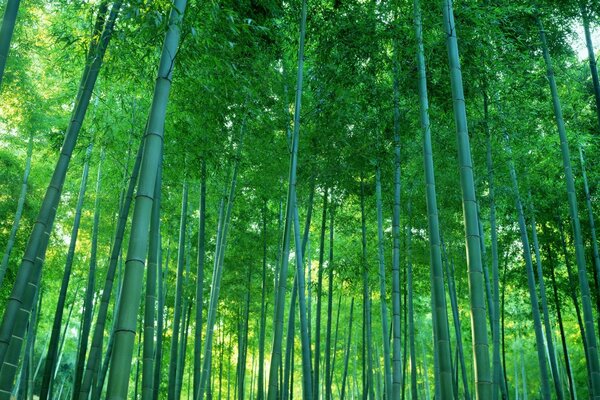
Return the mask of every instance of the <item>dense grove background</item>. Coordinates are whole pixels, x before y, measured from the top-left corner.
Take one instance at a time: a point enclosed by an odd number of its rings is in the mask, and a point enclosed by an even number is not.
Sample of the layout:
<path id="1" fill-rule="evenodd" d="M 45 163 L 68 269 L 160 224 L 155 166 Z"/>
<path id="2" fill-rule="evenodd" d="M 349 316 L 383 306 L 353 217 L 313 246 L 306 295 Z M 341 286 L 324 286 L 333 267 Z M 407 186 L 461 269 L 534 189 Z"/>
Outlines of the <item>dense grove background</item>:
<path id="1" fill-rule="evenodd" d="M 294 104 L 301 2 L 269 0 L 190 1 L 185 12 L 165 127 L 161 215 L 162 261 L 165 288 L 162 375 L 159 398 L 166 398 L 178 248 L 185 245 L 184 297 L 191 310 L 181 398 L 192 398 L 194 309 L 208 306 L 220 200 L 229 184 L 234 161 L 239 159 L 239 173 L 227 244 L 212 356 L 213 398 L 234 398 L 241 337 L 247 334 L 246 397 L 256 397 L 262 285 L 266 290 L 266 377 L 273 338 L 274 279 L 280 264 Z M 324 341 L 328 295 L 333 298 L 333 328 L 338 338 L 332 350 L 336 361 L 331 385 L 334 399 L 340 395 L 352 298 L 355 304 L 346 395 L 357 399 L 363 391 L 363 347 L 370 345 L 374 352 L 375 397 L 384 398 L 375 174 L 377 164 L 381 170 L 387 303 L 391 322 L 392 215 L 394 184 L 394 74 L 399 82 L 401 165 L 401 261 L 402 349 L 406 370 L 403 395 L 411 393 L 407 293 L 413 293 L 418 397 L 433 398 L 435 382 L 429 247 L 412 1 L 308 0 L 306 43 L 297 180 L 300 221 L 303 226 L 313 185 L 314 203 L 306 254 L 307 294 L 312 340 L 316 337 L 318 297 L 322 297 L 321 335 Z M 487 128 L 491 135 L 498 241 L 503 360 L 510 398 L 539 398 L 540 379 L 530 300 L 509 164 L 513 160 L 528 223 L 536 217 L 553 338 L 557 355 L 565 398 L 569 393 L 553 292 L 557 292 L 578 399 L 588 398 L 588 380 L 583 344 L 571 295 L 578 294 L 578 283 L 567 275 L 567 263 L 576 268 L 559 142 L 535 13 L 544 21 L 566 125 L 575 179 L 595 317 L 600 319 L 600 297 L 578 147 L 584 156 L 593 215 L 598 211 L 599 125 L 588 61 L 581 35 L 582 16 L 578 1 L 529 1 L 458 0 L 454 3 L 477 194 L 484 237 L 484 267 L 491 271 L 489 177 L 487 167 Z M 55 384 L 67 387 L 73 378 L 90 254 L 95 196 L 99 196 L 98 264 L 94 298 L 100 297 L 118 213 L 120 193 L 127 183 L 149 110 L 161 46 L 168 22 L 169 0 L 135 0 L 124 2 L 67 175 L 43 270 L 40 307 L 32 364 L 42 366 L 33 384 L 33 394 L 38 392 L 69 241 L 86 150 L 92 143 L 89 178 L 66 307 L 74 305 Z M 84 65 L 98 1 L 28 0 L 21 4 L 0 95 L 0 247 L 4 247 L 12 227 L 25 164 L 29 137 L 33 137 L 32 161 L 23 215 L 0 296 L 0 311 L 4 307 L 63 140 Z M 456 137 L 441 1 L 423 2 L 424 51 L 427 67 L 433 153 L 446 285 L 454 281 L 470 390 L 474 394 L 468 281 Z M 203 305 L 195 301 L 201 162 L 207 163 L 206 256 Z M 319 267 L 322 208 L 326 192 L 334 223 L 333 262 L 329 261 L 329 217 L 327 213 L 323 264 Z M 372 343 L 366 343 L 361 331 L 364 319 L 363 274 L 365 268 L 371 299 Z M 183 184 L 189 187 L 187 239 L 178 245 Z M 300 333 L 296 334 L 294 396 L 302 396 Z M 365 204 L 367 257 L 363 262 L 361 243 L 361 181 Z M 135 378 L 142 355 L 135 348 L 129 398 L 142 391 Z M 593 1 L 584 6 L 593 29 L 598 24 L 600 5 Z M 455 322 L 447 299 L 453 361 L 457 367 Z M 290 263 L 284 332 L 295 267 Z M 93 190 L 103 152 L 101 192 Z M 262 281 L 263 243 L 266 239 L 266 281 Z M 328 269 L 333 268 L 333 293 L 328 290 Z M 413 275 L 410 287 L 406 273 L 410 263 Z M 560 229 L 564 230 L 566 248 L 562 246 Z M 112 327 L 112 305 L 106 327 Z M 144 322 L 141 304 L 139 330 Z M 239 139 L 244 141 L 238 158 Z"/>

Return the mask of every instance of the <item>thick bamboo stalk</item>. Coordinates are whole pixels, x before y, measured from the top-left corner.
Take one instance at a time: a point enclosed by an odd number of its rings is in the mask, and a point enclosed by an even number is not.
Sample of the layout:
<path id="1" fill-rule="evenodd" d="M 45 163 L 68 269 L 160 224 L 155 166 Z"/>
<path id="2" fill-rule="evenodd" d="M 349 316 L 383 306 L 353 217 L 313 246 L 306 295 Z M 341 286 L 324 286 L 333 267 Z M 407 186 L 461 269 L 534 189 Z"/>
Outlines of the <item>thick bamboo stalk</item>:
<path id="1" fill-rule="evenodd" d="M 466 242 L 472 326 L 473 350 L 475 370 L 476 398 L 480 400 L 492 398 L 492 379 L 490 367 L 488 338 L 482 265 L 476 198 L 474 184 L 473 163 L 472 163 L 462 77 L 452 0 L 443 0 L 443 16 L 450 71 L 453 103 L 459 153 L 459 159 Z"/>
<path id="2" fill-rule="evenodd" d="M 145 136 L 145 142 L 139 181 L 132 221 L 132 227 L 123 281 L 123 287 L 114 339 L 114 345 L 109 376 L 107 398 L 113 400 L 125 400 L 127 393 L 136 328 L 136 318 L 139 308 L 149 233 L 150 219 L 158 166 L 161 158 L 167 105 L 171 85 L 174 59 L 177 53 L 181 31 L 181 23 L 187 2 L 186 0 L 175 0 L 171 12 L 160 61 L 152 104 Z"/>
<path id="3" fill-rule="evenodd" d="M 3 18 L 2 25 L 0 29 L 0 88 L 3 80 L 3 76 L 8 56 L 11 41 L 13 34 L 20 3 L 20 0 L 8 0 Z"/>

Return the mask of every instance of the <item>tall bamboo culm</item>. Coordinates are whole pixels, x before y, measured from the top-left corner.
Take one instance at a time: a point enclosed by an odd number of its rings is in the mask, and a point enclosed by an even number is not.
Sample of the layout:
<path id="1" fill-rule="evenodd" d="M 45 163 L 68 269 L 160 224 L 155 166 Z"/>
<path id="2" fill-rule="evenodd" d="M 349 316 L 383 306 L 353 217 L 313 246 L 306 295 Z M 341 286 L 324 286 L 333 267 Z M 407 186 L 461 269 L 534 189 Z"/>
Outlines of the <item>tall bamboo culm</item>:
<path id="1" fill-rule="evenodd" d="M 113 400 L 126 400 L 136 329 L 136 319 L 139 309 L 149 234 L 149 230 L 156 178 L 161 157 L 167 105 L 171 85 L 174 59 L 177 53 L 181 31 L 181 24 L 188 0 L 175 0 L 171 10 L 168 27 L 163 46 L 153 98 L 144 139 L 144 148 L 138 186 L 132 220 L 132 226 L 123 280 L 122 294 L 118 307 L 118 318 L 114 335 L 114 347 L 111 359 L 108 386 L 107 398 Z"/>

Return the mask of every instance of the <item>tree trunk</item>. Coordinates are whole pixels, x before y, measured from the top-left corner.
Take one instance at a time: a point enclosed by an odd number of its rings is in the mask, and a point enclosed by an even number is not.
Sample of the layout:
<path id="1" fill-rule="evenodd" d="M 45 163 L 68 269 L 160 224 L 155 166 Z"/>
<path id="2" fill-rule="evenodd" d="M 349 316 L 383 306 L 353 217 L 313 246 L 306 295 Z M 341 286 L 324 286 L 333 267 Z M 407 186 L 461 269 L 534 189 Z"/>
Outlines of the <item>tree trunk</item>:
<path id="1" fill-rule="evenodd" d="M 21 190 L 18 201 L 15 217 L 9 236 L 0 268 L 0 287 L 1 287 L 7 270 L 10 257 L 20 223 L 28 187 L 28 182 L 31 166 L 31 160 L 33 145 L 33 130 L 29 138 L 26 162 L 22 181 Z M 2 74 L 0 69 L 0 86 L 1 84 L 1 76 Z M 4 37 L 3 36 L 0 28 L 0 37 Z M 0 46 L 0 52 L 1 50 L 1 44 Z"/>
<path id="2" fill-rule="evenodd" d="M 89 337 L 93 315 L 97 261 L 97 247 L 100 211 L 101 175 L 102 164 L 104 157 L 104 150 L 102 150 L 98 167 L 96 187 L 96 192 L 94 217 L 88 278 L 84 303 L 83 320 L 80 341 L 77 356 L 77 363 L 72 395 L 74 400 L 79 397 L 85 366 L 85 362 L 88 346 Z"/>
<path id="3" fill-rule="evenodd" d="M 168 241 L 165 265 L 164 270 L 162 266 L 162 247 L 159 242 L 158 253 L 158 309 L 157 316 L 156 339 L 156 347 L 154 368 L 153 389 L 152 400 L 158 400 L 158 396 L 160 388 L 161 378 L 162 356 L 163 350 L 162 346 L 163 342 L 164 312 L 165 305 L 166 291 L 164 286 L 164 282 L 168 267 L 168 262 L 170 251 L 170 240 Z"/>
<path id="4" fill-rule="evenodd" d="M 560 377 L 558 372 L 558 368 L 555 349 L 553 340 L 552 329 L 550 322 L 547 300 L 546 292 L 538 241 L 535 216 L 535 210 L 532 210 L 531 215 L 531 225 L 533 246 L 536 262 L 537 270 L 540 292 L 540 296 L 542 308 L 546 342 L 548 349 L 550 365 L 552 374 L 556 398 L 559 400 L 563 400 L 564 396 Z"/>
<path id="5" fill-rule="evenodd" d="M 348 325 L 348 336 L 346 349 L 344 363 L 344 369 L 342 377 L 341 389 L 340 400 L 344 400 L 345 396 L 346 384 L 348 373 L 348 367 L 350 355 L 350 348 L 352 336 L 353 315 L 354 305 L 354 298 L 351 299 L 350 313 Z"/>
<path id="6" fill-rule="evenodd" d="M 173 323 L 170 351 L 168 387 L 168 400 L 177 400 L 176 390 L 177 386 L 178 366 L 179 335 L 181 323 L 181 319 L 183 295 L 183 279 L 185 263 L 186 245 L 186 232 L 187 214 L 188 192 L 187 182 L 184 181 L 183 188 L 180 225 L 178 247 L 178 263 L 176 277 L 176 287 Z"/>
<path id="7" fill-rule="evenodd" d="M 598 75 L 596 60 L 596 56 L 593 45 L 589 22 L 590 16 L 584 0 L 580 0 L 579 4 L 582 20 L 588 54 L 588 59 L 593 86 L 596 107 L 596 111 L 598 122 L 598 126 L 600 129 L 600 81 Z"/>
<path id="8" fill-rule="evenodd" d="M 400 113 L 399 104 L 400 100 L 398 48 L 398 41 L 394 39 L 393 44 L 394 48 L 393 73 L 394 126 L 394 196 L 392 226 L 393 243 L 392 262 L 392 311 L 393 315 L 392 322 L 393 323 L 392 364 L 393 369 L 392 374 L 392 398 L 400 399 L 403 383 L 401 344 L 401 305 L 400 282 L 400 209 L 401 181 L 401 160 L 400 137 Z"/>
<path id="9" fill-rule="evenodd" d="M 313 384 L 313 399 L 320 399 L 319 390 L 321 343 L 321 321 L 322 299 L 323 266 L 325 251 L 325 235 L 327 223 L 327 212 L 328 188 L 326 188 L 323 197 L 322 218 L 320 236 L 318 271 L 317 272 L 318 277 L 317 282 L 317 295 L 316 316 L 314 344 L 314 353 Z"/>
<path id="10" fill-rule="evenodd" d="M 91 143 L 87 150 L 76 208 L 68 252 L 67 253 L 66 262 L 52 327 L 51 336 L 46 355 L 46 360 L 43 379 L 41 384 L 40 399 L 45 400 L 52 396 L 49 390 L 51 381 L 54 373 L 56 358 L 58 350 L 58 344 L 60 337 L 60 331 L 68 287 L 70 280 L 72 267 L 82 210 L 89 170 L 89 160 L 92 149 Z"/>
<path id="11" fill-rule="evenodd" d="M 261 301 L 261 308 L 259 332 L 259 344 L 258 342 L 259 350 L 258 366 L 257 389 L 257 400 L 264 400 L 264 378 L 265 348 L 266 314 L 266 294 L 267 290 L 266 286 L 267 282 L 266 280 L 267 258 L 267 201 L 265 200 L 263 205 L 262 216 L 263 222 L 262 226 L 263 246 L 262 278 Z"/>
<path id="12" fill-rule="evenodd" d="M 296 276 L 298 283 L 298 300 L 300 316 L 300 325 L 302 357 L 303 399 L 312 400 L 312 390 L 313 388 L 311 380 L 311 361 L 309 331 L 306 308 L 303 258 L 302 245 L 298 246 L 302 241 L 300 234 L 300 226 L 296 194 L 296 176 L 291 182 L 292 188 L 292 197 L 294 225 L 294 235 L 296 266 L 297 267 Z M 304 0 L 303 7 L 303 25 L 305 31 L 306 8 L 306 4 Z M 299 124 L 295 131 L 295 145 L 298 146 L 299 136 Z M 303 42 L 301 47 L 303 50 Z"/>
<path id="13" fill-rule="evenodd" d="M 496 220 L 496 210 L 494 180 L 494 169 L 492 155 L 492 137 L 489 125 L 488 95 L 484 92 L 484 126 L 486 133 L 486 163 L 488 175 L 488 195 L 490 211 L 490 234 L 491 238 L 492 268 L 492 288 L 493 300 L 492 327 L 493 349 L 493 400 L 498 399 L 498 394 L 501 393 L 503 399 L 507 399 L 506 387 L 504 383 L 504 376 L 502 372 L 502 366 L 500 358 L 500 306 L 499 283 L 499 266 L 498 243 L 498 234 Z"/>
<path id="14" fill-rule="evenodd" d="M 452 0 L 443 0 L 443 15 L 450 70 L 453 102 L 458 144 L 462 197 L 463 202 L 469 283 L 472 326 L 473 350 L 475 370 L 476 398 L 482 400 L 492 398 L 492 383 L 489 358 L 488 333 L 487 333 L 482 264 L 477 211 L 471 154 L 467 124 L 467 118 L 464 97 L 456 30 L 452 5 Z"/>
<path id="15" fill-rule="evenodd" d="M 98 374 L 102 357 L 102 352 L 104 336 L 104 332 L 116 270 L 119 262 L 125 230 L 140 167 L 143 150 L 143 140 L 139 146 L 137 154 L 131 174 L 126 192 L 120 209 L 108 266 L 97 317 L 92 338 L 92 341 L 81 388 L 81 391 L 85 398 L 90 392 L 94 392 L 93 382 Z"/>
<path id="16" fill-rule="evenodd" d="M 333 351 L 333 363 L 331 359 L 331 343 L 333 294 L 333 264 L 334 250 L 333 246 L 334 232 L 334 215 L 333 204 L 330 210 L 329 239 L 329 250 L 328 273 L 328 298 L 327 313 L 328 317 L 327 321 L 326 334 L 325 361 L 326 365 L 325 378 L 325 400 L 331 400 L 332 398 L 333 370 L 335 361 L 335 357 L 337 346 L 337 339 L 339 316 L 341 297 L 338 303 L 337 318 Z M 331 195 L 333 198 L 333 193 Z"/>
<path id="17" fill-rule="evenodd" d="M 371 308 L 370 286 L 369 282 L 367 254 L 366 229 L 365 199 L 364 177 L 361 172 L 361 186 L 360 203 L 361 211 L 362 253 L 363 287 L 363 345 L 362 349 L 363 369 L 363 400 L 369 399 L 374 400 L 373 370 L 372 359 L 373 361 L 372 350 Z"/>
<path id="18" fill-rule="evenodd" d="M 561 304 L 558 293 L 558 287 L 555 275 L 555 263 L 554 254 L 548 241 L 546 244 L 547 250 L 547 254 L 550 267 L 553 297 L 557 315 L 557 320 L 559 327 L 561 337 L 561 341 L 565 365 L 569 386 L 569 391 L 571 400 L 575 400 L 575 386 L 573 374 L 569 360 L 569 354 L 565 331 L 562 317 Z"/>
<path id="19" fill-rule="evenodd" d="M 597 285 L 600 277 L 600 253 L 598 247 L 594 216 L 587 176 L 583 151 L 581 145 L 579 145 L 579 155 L 584 186 L 584 192 L 586 199 L 586 206 L 588 213 L 588 219 L 591 235 L 592 249 L 594 269 L 594 274 Z M 599 332 L 600 332 L 600 294 L 596 293 L 597 320 Z"/>
<path id="20" fill-rule="evenodd" d="M 441 239 L 442 248 L 445 260 L 445 270 L 448 283 L 448 289 L 453 317 L 453 322 L 455 333 L 457 352 L 457 364 L 460 363 L 461 370 L 461 374 L 465 400 L 470 400 L 471 398 L 468 382 L 467 372 L 464 354 L 461 326 L 458 307 L 458 300 L 455 283 L 454 274 L 454 266 L 453 261 L 449 260 L 444 242 Z"/>
<path id="21" fill-rule="evenodd" d="M 48 237 L 51 231 L 71 156 L 77 140 L 100 68 L 122 1 L 117 0 L 112 8 L 99 40 L 95 35 L 92 39 L 87 59 L 88 63 L 84 69 L 71 120 L 68 126 L 61 152 L 45 195 L 37 218 L 31 234 L 9 299 L 7 303 L 0 328 L 0 364 L 4 364 L 6 353 L 14 331 L 15 335 L 16 345 L 20 347 L 28 317 L 19 311 L 23 309 L 27 315 L 31 309 L 41 275 L 42 261 L 45 257 Z M 104 16 L 99 12 L 95 31 L 101 30 L 102 26 L 98 21 L 104 22 Z"/>
<path id="22" fill-rule="evenodd" d="M 509 161 L 509 170 L 511 178 L 515 203 L 518 215 L 518 221 L 527 275 L 530 300 L 531 304 L 535 335 L 539 369 L 540 369 L 541 388 L 543 400 L 551 400 L 550 387 L 548 377 L 543 334 L 541 320 L 539 313 L 539 308 L 531 253 L 525 220 L 515 169 L 511 158 Z M 506 139 L 509 157 L 512 157 L 508 141 L 508 136 Z"/>
<path id="23" fill-rule="evenodd" d="M 20 0 L 8 0 L 6 6 L 1 28 L 0 29 L 0 88 L 2 83 L 4 71 L 8 57 L 9 50 L 19 8 Z"/>
<path id="24" fill-rule="evenodd" d="M 298 282 L 295 275 L 289 307 L 288 326 L 286 341 L 285 366 L 282 378 L 283 384 L 280 385 L 283 389 L 282 394 L 283 399 L 287 400 L 290 386 L 290 369 L 293 368 L 293 351 L 295 332 L 295 311 L 298 292 Z M 306 251 L 309 241 L 308 241 L 314 201 L 315 186 L 313 180 L 309 194 L 307 216 L 305 222 L 304 233 L 302 243 L 302 255 L 306 254 L 305 249 Z"/>
<path id="25" fill-rule="evenodd" d="M 580 224 L 574 179 L 572 171 L 568 144 L 565 126 L 551 59 L 542 22 L 538 15 L 537 20 L 540 31 L 540 36 L 544 58 L 547 69 L 547 76 L 551 91 L 554 111 L 559 135 L 566 186 L 571 220 L 573 227 L 576 257 L 578 269 L 579 283 L 581 294 L 587 344 L 588 361 L 591 378 L 591 397 L 596 400 L 600 399 L 600 363 L 597 342 L 594 325 L 591 297 L 587 273 L 585 255 Z"/>
<path id="26" fill-rule="evenodd" d="M 238 393 L 237 400 L 243 400 L 245 395 L 245 385 L 246 367 L 248 343 L 249 316 L 250 308 L 251 277 L 251 269 L 248 269 L 247 289 L 244 310 L 244 314 L 240 323 L 239 335 L 240 348 L 238 352 L 238 374 L 237 378 L 238 386 Z"/>
<path id="27" fill-rule="evenodd" d="M 432 291 L 433 315 L 435 320 L 434 329 L 435 348 L 439 359 L 439 375 L 436 379 L 436 383 L 443 398 L 451 399 L 453 391 L 451 354 L 447 311 L 441 251 L 441 242 L 439 230 L 439 222 L 436 192 L 431 139 L 431 126 L 429 118 L 429 109 L 427 89 L 420 2 L 419 0 L 414 0 L 414 9 L 415 30 L 418 44 L 417 49 L 417 57 L 419 76 L 418 81 L 420 105 L 420 119 L 423 136 L 423 144 L 424 164 L 426 180 L 426 194 L 430 248 L 430 278 Z M 413 391 L 415 396 L 417 391 Z"/>
<path id="28" fill-rule="evenodd" d="M 416 361 L 415 338 L 414 316 L 413 299 L 413 276 L 412 263 L 409 258 L 407 265 L 407 291 L 408 293 L 407 302 L 409 341 L 411 373 L 411 396 L 412 400 L 418 400 L 417 379 L 417 365 Z M 407 234 L 407 241 L 410 241 L 411 231 L 410 222 Z M 410 253 L 410 247 L 407 250 L 407 258 Z"/>
<path id="29" fill-rule="evenodd" d="M 288 182 L 288 191 L 286 207 L 286 216 L 283 237 L 282 265 L 279 274 L 273 326 L 273 343 L 269 376 L 269 384 L 267 398 L 273 400 L 284 396 L 278 391 L 278 377 L 282 359 L 283 319 L 287 277 L 288 273 L 288 261 L 290 245 L 290 235 L 294 206 L 292 202 L 295 192 L 298 147 L 300 126 L 300 117 L 302 94 L 304 58 L 304 46 L 306 30 L 306 0 L 303 0 L 300 28 L 300 35 L 298 55 L 298 64 L 294 118 L 294 127 L 290 158 L 290 168 Z M 310 384 L 305 390 L 311 391 Z M 310 371 L 307 379 L 310 379 Z M 305 391 L 305 395 L 311 395 Z"/>
<path id="30" fill-rule="evenodd" d="M 170 14 L 168 28 L 165 38 L 146 132 L 142 163 L 138 188 L 132 220 L 132 226 L 125 270 L 121 300 L 119 306 L 119 315 L 114 336 L 114 350 L 112 355 L 108 386 L 108 397 L 112 399 L 126 399 L 136 327 L 136 318 L 139 308 L 144 271 L 144 261 L 148 245 L 150 219 L 157 173 L 161 157 L 166 111 L 171 84 L 174 58 L 177 52 L 181 30 L 180 23 L 183 17 L 187 0 L 175 0 Z"/>
<path id="31" fill-rule="evenodd" d="M 205 392 L 207 392 L 210 385 L 209 377 L 211 361 L 213 330 L 216 319 L 217 308 L 223 271 L 224 256 L 227 242 L 227 238 L 233 205 L 235 198 L 235 192 L 240 158 L 243 145 L 243 137 L 245 129 L 245 116 L 241 130 L 240 140 L 237 147 L 237 154 L 235 158 L 232 177 L 229 192 L 222 200 L 220 213 L 216 247 L 214 260 L 212 282 L 207 320 L 206 337 L 204 346 L 203 365 L 200 382 L 199 399 L 202 400 Z"/>
<path id="32" fill-rule="evenodd" d="M 148 271 L 146 279 L 146 288 L 144 310 L 143 364 L 142 383 L 142 400 L 152 400 L 153 396 L 153 387 L 155 354 L 158 352 L 158 348 L 155 349 L 155 317 L 157 296 L 156 295 L 158 270 L 158 266 L 160 258 L 160 243 L 161 239 L 160 224 L 161 195 L 162 183 L 162 159 L 159 164 L 154 192 L 154 199 L 151 213 L 150 234 L 148 249 Z M 158 331 L 157 338 L 158 343 L 158 336 L 163 333 Z"/>
<path id="33" fill-rule="evenodd" d="M 197 271 L 196 280 L 196 306 L 195 319 L 194 342 L 194 376 L 193 391 L 194 399 L 198 398 L 199 387 L 201 374 L 201 352 L 202 348 L 201 344 L 202 334 L 202 318 L 204 299 L 204 279 L 205 247 L 206 203 L 206 160 L 202 158 L 201 167 L 201 184 L 200 191 L 199 214 L 198 243 Z"/>
<path id="34" fill-rule="evenodd" d="M 384 254 L 384 244 L 383 221 L 380 168 L 377 164 L 376 171 L 376 200 L 377 214 L 378 236 L 378 248 L 379 270 L 381 317 L 382 329 L 382 335 L 384 366 L 384 383 L 385 399 L 392 399 L 392 376 L 390 361 L 391 361 L 390 346 L 390 339 L 388 333 L 388 314 L 386 298 L 386 286 Z"/>
<path id="35" fill-rule="evenodd" d="M 573 289 L 568 292 L 573 304 L 581 338 L 583 349 L 586 359 L 589 357 L 588 350 L 586 331 L 581 313 L 581 309 L 577 295 Z M 558 224 L 560 235 L 561 245 L 567 271 L 568 282 L 571 287 L 576 287 L 576 281 L 572 269 L 568 252 L 566 240 L 562 222 L 559 217 Z M 586 363 L 588 378 L 588 389 L 591 385 L 590 367 L 589 363 Z"/>

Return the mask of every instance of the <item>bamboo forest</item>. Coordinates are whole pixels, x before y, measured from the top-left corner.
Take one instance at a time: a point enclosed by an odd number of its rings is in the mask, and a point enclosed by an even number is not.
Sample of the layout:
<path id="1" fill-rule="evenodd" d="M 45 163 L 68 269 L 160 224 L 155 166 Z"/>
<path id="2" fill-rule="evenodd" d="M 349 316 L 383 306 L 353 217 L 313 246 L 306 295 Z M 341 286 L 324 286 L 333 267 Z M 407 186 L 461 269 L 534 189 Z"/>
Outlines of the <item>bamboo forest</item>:
<path id="1" fill-rule="evenodd" d="M 336 400 L 600 400 L 600 156 L 600 82 L 596 60 L 600 53 L 600 0 L 0 0 L 0 400 L 126 400 Z"/>

